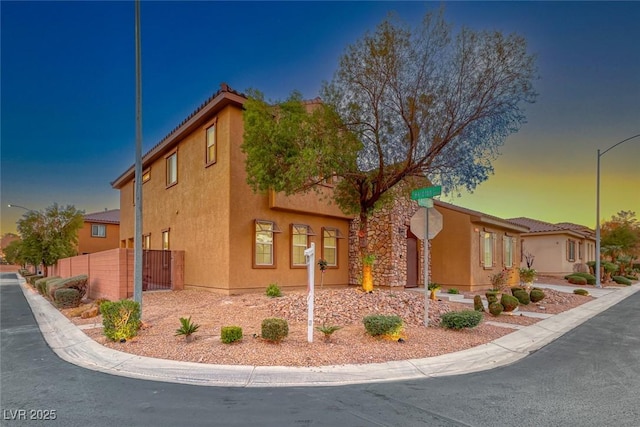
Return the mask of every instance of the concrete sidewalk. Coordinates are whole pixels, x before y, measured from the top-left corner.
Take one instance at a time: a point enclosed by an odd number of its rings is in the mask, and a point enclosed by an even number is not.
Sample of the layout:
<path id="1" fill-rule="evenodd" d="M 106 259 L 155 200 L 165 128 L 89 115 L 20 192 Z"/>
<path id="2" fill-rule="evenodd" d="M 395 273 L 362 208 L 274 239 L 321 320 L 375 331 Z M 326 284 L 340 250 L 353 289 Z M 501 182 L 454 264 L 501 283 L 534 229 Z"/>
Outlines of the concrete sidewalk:
<path id="1" fill-rule="evenodd" d="M 311 367 L 282 367 L 260 366 L 216 365 L 172 361 L 139 356 L 106 348 L 90 338 L 20 278 L 20 285 L 46 341 L 56 354 L 65 361 L 85 368 L 110 374 L 134 378 L 204 386 L 251 387 L 329 386 L 414 379 L 463 374 L 490 369 L 512 363 L 543 347 L 587 320 L 640 290 L 640 284 L 622 288 L 588 289 L 596 299 L 569 311 L 552 316 L 533 325 L 522 328 L 491 342 L 471 349 L 429 358 L 373 364 Z M 536 286 L 557 289 L 558 285 L 537 284 Z M 573 288 L 565 287 L 564 291 L 571 292 Z"/>

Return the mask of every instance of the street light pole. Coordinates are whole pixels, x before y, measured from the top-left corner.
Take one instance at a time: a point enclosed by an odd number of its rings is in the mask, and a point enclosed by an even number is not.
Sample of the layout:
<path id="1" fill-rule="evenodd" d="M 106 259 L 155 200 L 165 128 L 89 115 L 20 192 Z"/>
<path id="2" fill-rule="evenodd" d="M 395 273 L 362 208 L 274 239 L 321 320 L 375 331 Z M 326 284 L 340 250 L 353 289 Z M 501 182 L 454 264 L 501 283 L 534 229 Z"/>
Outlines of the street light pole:
<path id="1" fill-rule="evenodd" d="M 609 151 L 614 148 L 623 143 L 635 138 L 640 137 L 640 133 L 619 142 L 610 147 L 601 153 L 600 149 L 597 150 L 597 172 L 596 195 L 596 263 L 594 272 L 596 277 L 596 288 L 602 288 L 601 281 L 600 268 L 601 264 L 600 259 L 601 242 L 600 241 L 601 237 L 600 218 L 600 158 Z"/>

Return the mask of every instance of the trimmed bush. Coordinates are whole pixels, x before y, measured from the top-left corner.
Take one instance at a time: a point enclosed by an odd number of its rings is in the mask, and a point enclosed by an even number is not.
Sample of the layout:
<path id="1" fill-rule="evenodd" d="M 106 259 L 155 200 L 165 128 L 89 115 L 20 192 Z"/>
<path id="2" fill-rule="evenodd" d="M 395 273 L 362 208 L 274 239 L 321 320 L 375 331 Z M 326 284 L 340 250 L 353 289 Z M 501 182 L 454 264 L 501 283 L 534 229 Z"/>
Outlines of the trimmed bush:
<path id="1" fill-rule="evenodd" d="M 587 290 L 579 288 L 574 290 L 573 293 L 578 295 L 587 296 L 589 295 L 589 292 Z"/>
<path id="2" fill-rule="evenodd" d="M 498 302 L 494 302 L 489 304 L 489 311 L 492 315 L 497 316 L 498 316 L 504 311 L 504 307 Z"/>
<path id="3" fill-rule="evenodd" d="M 531 302 L 536 303 L 544 299 L 546 295 L 544 293 L 541 289 L 532 289 L 529 295 L 530 297 Z"/>
<path id="4" fill-rule="evenodd" d="M 511 290 L 512 295 L 515 295 L 515 292 L 518 291 L 526 291 L 525 288 L 516 286 L 517 287 L 512 287 Z"/>
<path id="5" fill-rule="evenodd" d="M 51 276 L 53 277 L 48 277 L 39 279 L 35 281 L 35 287 L 40 294 L 44 296 L 48 295 L 47 294 L 47 283 L 48 283 L 55 280 L 60 280 L 62 279 L 58 276 Z"/>
<path id="6" fill-rule="evenodd" d="M 441 325 L 446 328 L 459 330 L 465 328 L 472 328 L 477 326 L 481 322 L 483 317 L 482 313 L 474 310 L 465 310 L 461 311 L 454 311 L 446 313 L 441 316 Z"/>
<path id="7" fill-rule="evenodd" d="M 586 285 L 588 280 L 583 277 L 570 275 L 567 277 L 568 282 L 572 284 L 582 285 Z"/>
<path id="8" fill-rule="evenodd" d="M 501 300 L 500 303 L 503 307 L 505 312 L 510 312 L 514 310 L 518 307 L 519 303 L 519 299 L 511 295 L 506 294 L 502 294 Z M 525 291 L 520 291 L 523 292 Z"/>
<path id="9" fill-rule="evenodd" d="M 588 273 L 581 272 L 578 272 L 565 276 L 565 279 L 569 280 L 567 279 L 572 276 L 577 277 L 582 277 L 586 279 L 586 283 L 591 285 L 595 285 L 596 281 L 596 277 L 595 276 Z"/>
<path id="10" fill-rule="evenodd" d="M 271 298 L 276 297 L 281 297 L 282 293 L 277 283 L 273 283 L 268 286 L 266 290 L 266 295 Z"/>
<path id="11" fill-rule="evenodd" d="M 113 341 L 119 341 L 128 339 L 136 335 L 141 325 L 140 316 L 140 304 L 131 300 L 122 300 L 115 302 L 104 301 L 100 306 L 100 311 L 103 316 L 103 334 Z"/>
<path id="12" fill-rule="evenodd" d="M 80 306 L 81 298 L 80 293 L 77 289 L 71 288 L 62 288 L 55 291 L 54 297 L 54 301 L 58 308 L 72 308 Z"/>
<path id="13" fill-rule="evenodd" d="M 493 303 L 494 302 L 498 302 L 498 291 L 487 291 L 485 294 L 486 297 L 489 304 Z"/>
<path id="14" fill-rule="evenodd" d="M 279 342 L 288 336 L 288 324 L 286 320 L 281 318 L 267 318 L 262 321 L 261 328 L 261 337 L 266 340 L 274 342 Z"/>
<path id="15" fill-rule="evenodd" d="M 80 292 L 81 298 L 85 296 L 87 288 L 88 276 L 83 274 L 63 279 L 59 279 L 54 282 L 47 282 L 47 296 L 52 300 L 54 300 L 54 294 L 57 289 L 66 288 L 75 288 Z"/>
<path id="16" fill-rule="evenodd" d="M 459 294 L 459 290 L 455 288 L 449 288 L 447 292 L 449 294 Z"/>
<path id="17" fill-rule="evenodd" d="M 238 326 L 223 326 L 221 329 L 221 341 L 226 344 L 227 344 L 242 340 L 243 336 L 242 328 Z"/>
<path id="18" fill-rule="evenodd" d="M 520 304 L 527 305 L 531 302 L 530 299 L 529 295 L 526 291 L 522 290 L 514 292 L 514 296 L 518 301 Z"/>
<path id="19" fill-rule="evenodd" d="M 372 336 L 393 335 L 397 334 L 402 330 L 403 322 L 399 316 L 395 315 L 371 315 L 363 318 L 364 326 L 368 334 Z"/>
<path id="20" fill-rule="evenodd" d="M 630 286 L 632 283 L 632 281 L 627 278 L 623 276 L 613 276 L 612 278 L 615 283 Z"/>
<path id="21" fill-rule="evenodd" d="M 484 307 L 481 296 L 479 295 L 475 295 L 474 298 L 474 310 L 480 312 L 484 312 Z"/>
<path id="22" fill-rule="evenodd" d="M 41 275 L 32 275 L 25 278 L 28 283 L 33 287 L 35 287 L 35 285 L 36 281 L 44 277 Z"/>

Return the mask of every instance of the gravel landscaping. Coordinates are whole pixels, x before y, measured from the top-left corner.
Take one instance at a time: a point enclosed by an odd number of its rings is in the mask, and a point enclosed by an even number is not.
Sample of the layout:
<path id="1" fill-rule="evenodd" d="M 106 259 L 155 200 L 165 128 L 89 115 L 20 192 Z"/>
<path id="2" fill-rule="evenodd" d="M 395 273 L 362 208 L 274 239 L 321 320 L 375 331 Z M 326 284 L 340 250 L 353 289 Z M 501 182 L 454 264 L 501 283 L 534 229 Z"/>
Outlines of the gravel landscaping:
<path id="1" fill-rule="evenodd" d="M 341 326 L 327 342 L 321 332 L 314 330 L 314 342 L 307 342 L 307 316 L 306 293 L 299 291 L 286 291 L 283 297 L 271 298 L 257 294 L 226 296 L 204 291 L 191 290 L 179 291 L 145 292 L 143 296 L 143 326 L 137 337 L 123 343 L 110 341 L 101 333 L 102 316 L 86 319 L 71 317 L 72 321 L 83 329 L 86 334 L 99 343 L 113 349 L 139 355 L 173 360 L 215 364 L 269 366 L 316 366 L 383 362 L 436 356 L 470 348 L 489 342 L 514 331 L 513 325 L 528 326 L 541 319 L 524 316 L 526 310 L 553 314 L 568 310 L 591 300 L 593 298 L 549 290 L 545 290 L 547 297 L 541 303 L 522 306 L 516 314 L 495 316 L 485 313 L 483 322 L 475 329 L 456 331 L 448 330 L 439 326 L 440 316 L 447 311 L 473 309 L 473 305 L 447 301 L 444 294 L 439 301 L 429 301 L 430 327 L 423 327 L 424 297 L 422 290 L 376 290 L 369 295 L 354 287 L 349 288 L 316 290 L 314 318 L 315 326 Z M 361 318 L 371 314 L 399 315 L 405 324 L 402 342 L 371 337 L 365 331 Z M 262 319 L 276 317 L 287 319 L 289 326 L 289 336 L 277 344 L 260 339 Z M 191 343 L 187 343 L 183 336 L 176 336 L 175 331 L 180 326 L 179 317 L 189 317 L 200 326 Z M 223 344 L 220 339 L 221 326 L 241 326 L 243 331 L 243 340 L 232 344 Z M 81 311 L 77 309 L 62 310 L 68 317 Z"/>

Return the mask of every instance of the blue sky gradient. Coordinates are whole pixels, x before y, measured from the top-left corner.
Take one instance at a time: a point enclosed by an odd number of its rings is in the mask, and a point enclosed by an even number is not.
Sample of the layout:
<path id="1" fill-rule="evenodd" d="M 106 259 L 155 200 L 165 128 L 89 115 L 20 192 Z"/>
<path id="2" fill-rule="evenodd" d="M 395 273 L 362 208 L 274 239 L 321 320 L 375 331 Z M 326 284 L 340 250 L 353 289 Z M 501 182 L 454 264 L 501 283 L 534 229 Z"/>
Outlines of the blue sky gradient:
<path id="1" fill-rule="evenodd" d="M 55 202 L 91 212 L 119 207 L 119 195 L 109 184 L 135 161 L 135 113 L 134 2 L 0 2 L 1 27 L 1 232 L 15 231 L 15 222 L 25 211 L 7 208 L 7 202 L 39 210 Z M 530 52 L 537 55 L 540 78 L 536 83 L 538 102 L 526 107 L 528 123 L 516 134 L 508 138 L 495 165 L 495 173 L 472 194 L 444 195 L 442 200 L 505 218 L 527 216 L 551 222 L 569 221 L 595 227 L 596 152 L 640 132 L 640 2 L 444 2 L 446 19 L 457 27 L 516 32 L 526 37 Z M 438 9 L 438 2 L 159 2 L 142 1 L 143 151 L 149 150 L 225 82 L 236 90 L 259 89 L 271 100 L 283 99 L 297 89 L 307 98 L 317 97 L 322 81 L 330 80 L 346 47 L 382 21 L 392 11 L 408 24 L 417 24 L 426 11 Z M 640 137 L 616 148 L 602 157 L 602 193 L 601 216 L 604 220 L 620 210 L 634 210 L 640 215 Z"/>

